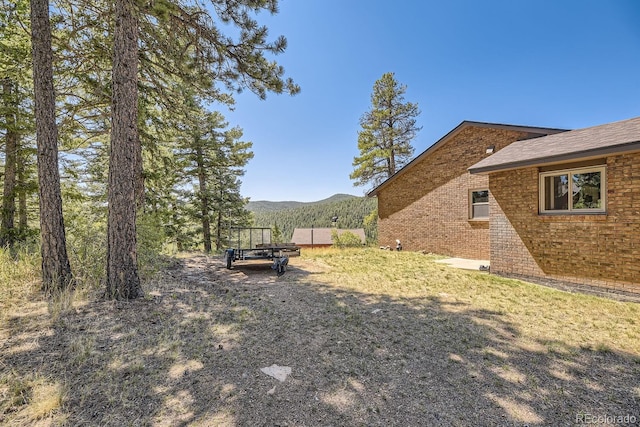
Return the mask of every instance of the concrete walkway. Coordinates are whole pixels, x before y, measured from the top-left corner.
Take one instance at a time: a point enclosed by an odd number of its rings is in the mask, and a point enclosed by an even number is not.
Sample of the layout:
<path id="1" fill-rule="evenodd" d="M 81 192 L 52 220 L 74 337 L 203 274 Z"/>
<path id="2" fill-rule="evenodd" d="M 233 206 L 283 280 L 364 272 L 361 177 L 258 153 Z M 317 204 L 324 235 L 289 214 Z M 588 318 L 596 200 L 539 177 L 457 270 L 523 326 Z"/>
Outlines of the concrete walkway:
<path id="1" fill-rule="evenodd" d="M 447 258 L 445 259 L 437 260 L 434 262 L 442 263 L 453 267 L 470 270 L 474 270 L 479 271 L 481 266 L 490 266 L 490 260 L 474 260 L 459 258 Z"/>

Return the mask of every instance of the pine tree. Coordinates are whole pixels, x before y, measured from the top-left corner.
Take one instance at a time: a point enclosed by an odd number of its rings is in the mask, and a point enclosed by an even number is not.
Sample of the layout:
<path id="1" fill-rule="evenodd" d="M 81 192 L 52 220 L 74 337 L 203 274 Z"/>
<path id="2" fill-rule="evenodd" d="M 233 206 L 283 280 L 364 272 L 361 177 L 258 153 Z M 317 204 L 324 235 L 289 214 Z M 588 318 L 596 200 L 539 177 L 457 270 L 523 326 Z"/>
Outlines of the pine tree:
<path id="1" fill-rule="evenodd" d="M 64 287 L 72 282 L 72 274 L 66 248 L 66 241 L 58 165 L 58 134 L 55 116 L 55 96 L 53 82 L 53 75 L 51 39 L 51 31 L 48 0 L 31 0 L 31 15 L 33 70 L 35 105 L 40 211 L 40 222 L 43 286 L 46 291 L 53 291 Z"/>
<path id="2" fill-rule="evenodd" d="M 0 217 L 0 246 L 11 246 L 18 240 L 25 237 L 27 225 L 26 202 L 27 195 L 33 187 L 31 165 L 35 153 L 29 149 L 26 139 L 33 132 L 32 87 L 32 70 L 29 16 L 29 0 L 21 0 L 14 2 L 0 2 L 0 98 L 0 132 L 4 131 L 4 178 Z M 15 220 L 16 212 L 18 216 L 18 227 Z"/>
<path id="3" fill-rule="evenodd" d="M 138 110 L 138 23 L 134 0 L 116 0 L 115 5 L 116 22 L 115 23 L 112 108 L 112 122 L 109 164 L 107 236 L 107 264 L 106 295 L 111 298 L 122 299 L 136 298 L 143 295 L 138 272 L 136 237 L 136 183 L 139 164 L 138 159 L 139 143 L 137 114 Z"/>
<path id="4" fill-rule="evenodd" d="M 18 161 L 17 163 L 18 143 L 19 136 L 16 129 L 16 119 L 15 110 L 17 110 L 14 93 L 14 84 L 11 79 L 5 78 L 1 83 L 4 108 L 5 140 L 5 157 L 4 180 L 2 203 L 0 214 L 1 219 L 0 224 L 0 247 L 8 246 L 12 248 L 15 238 L 14 219 L 16 208 L 16 186 Z"/>
<path id="5" fill-rule="evenodd" d="M 282 231 L 280 229 L 277 223 L 277 221 L 274 221 L 274 223 L 271 229 L 272 241 L 272 243 L 277 244 L 283 243 Z"/>
<path id="6" fill-rule="evenodd" d="M 215 97 L 219 92 L 213 82 L 220 83 L 230 89 L 248 88 L 264 99 L 267 91 L 297 93 L 300 88 L 290 79 L 283 80 L 283 68 L 265 58 L 265 52 L 276 54 L 286 49 L 286 41 L 282 36 L 274 42 L 267 42 L 267 28 L 258 25 L 251 15 L 263 9 L 273 13 L 277 12 L 277 0 L 246 0 L 230 2 L 226 0 L 213 0 L 213 9 L 223 23 L 232 23 L 239 31 L 237 42 L 228 36 L 223 35 L 209 14 L 195 4 L 188 6 L 175 2 L 162 2 L 152 3 L 152 8 L 146 16 L 153 15 L 158 27 L 175 25 L 174 34 L 181 34 L 176 40 L 186 40 L 184 62 L 194 66 L 189 75 L 198 82 L 198 70 L 208 71 L 207 75 L 211 76 L 209 94 Z M 137 88 L 139 15 L 133 0 L 117 0 L 114 51 L 112 126 L 109 180 L 109 201 L 107 273 L 107 295 L 114 297 L 135 298 L 141 294 L 136 266 L 135 231 L 135 204 L 139 178 L 142 174 L 141 165 L 141 146 L 137 128 Z M 175 44 L 165 38 L 166 44 L 155 45 L 157 49 Z M 156 66 L 162 67 L 162 61 L 156 61 Z"/>
<path id="7" fill-rule="evenodd" d="M 245 172 L 245 167 L 254 154 L 251 150 L 252 142 L 242 141 L 243 132 L 241 128 L 237 126 L 226 131 L 224 135 L 224 141 L 218 155 L 222 162 L 222 167 L 216 169 L 215 180 L 218 189 L 217 210 L 216 214 L 218 219 L 216 227 L 216 249 L 220 250 L 223 246 L 230 243 L 223 237 L 230 227 L 240 227 L 247 226 L 251 223 L 250 214 L 246 209 L 247 199 L 241 196 L 241 178 Z"/>
<path id="8" fill-rule="evenodd" d="M 420 113 L 417 104 L 404 101 L 405 86 L 398 83 L 393 73 L 385 73 L 374 85 L 371 97 L 371 110 L 367 112 L 361 117 L 360 122 L 362 129 L 358 134 L 358 147 L 360 151 L 360 155 L 354 158 L 353 165 L 355 169 L 349 176 L 359 186 L 370 185 L 374 187 L 391 176 L 410 161 L 414 151 L 411 142 L 421 128 L 416 126 L 416 118 Z"/>
<path id="9" fill-rule="evenodd" d="M 196 189 L 194 194 L 195 202 L 198 208 L 192 215 L 201 222 L 202 240 L 206 252 L 212 251 L 214 239 L 217 250 L 223 245 L 224 231 L 228 228 L 230 219 L 240 220 L 245 217 L 244 224 L 249 215 L 244 208 L 246 202 L 240 194 L 240 186 L 239 177 L 244 174 L 244 168 L 253 155 L 250 142 L 239 141 L 243 134 L 240 128 L 225 129 L 228 125 L 221 114 L 217 112 L 205 112 L 190 121 L 188 130 L 179 150 L 178 155 L 186 160 L 187 167 L 185 173 Z"/>

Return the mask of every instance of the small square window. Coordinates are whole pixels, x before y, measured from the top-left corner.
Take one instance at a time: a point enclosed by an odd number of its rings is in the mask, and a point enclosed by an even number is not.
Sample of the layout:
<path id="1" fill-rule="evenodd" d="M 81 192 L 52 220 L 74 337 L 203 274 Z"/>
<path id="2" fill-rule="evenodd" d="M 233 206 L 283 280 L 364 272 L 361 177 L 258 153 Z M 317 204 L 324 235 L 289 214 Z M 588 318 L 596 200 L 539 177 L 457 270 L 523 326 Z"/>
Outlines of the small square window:
<path id="1" fill-rule="evenodd" d="M 469 219 L 489 219 L 489 190 L 474 190 L 470 192 L 470 200 Z"/>

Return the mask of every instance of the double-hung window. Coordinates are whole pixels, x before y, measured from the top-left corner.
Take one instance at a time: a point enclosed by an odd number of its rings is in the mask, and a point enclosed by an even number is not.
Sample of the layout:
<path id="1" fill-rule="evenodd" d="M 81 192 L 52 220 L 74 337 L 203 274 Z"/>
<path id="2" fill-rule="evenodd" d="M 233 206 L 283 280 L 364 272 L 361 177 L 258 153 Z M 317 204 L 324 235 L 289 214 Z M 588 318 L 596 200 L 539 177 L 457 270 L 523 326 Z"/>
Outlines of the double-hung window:
<path id="1" fill-rule="evenodd" d="M 591 167 L 559 170 L 540 173 L 540 213 L 605 213 L 606 177 L 606 166 Z"/>
<path id="2" fill-rule="evenodd" d="M 469 216 L 470 219 L 479 220 L 489 220 L 489 191 L 485 189 L 486 190 L 476 190 L 470 191 L 469 200 L 470 203 Z"/>

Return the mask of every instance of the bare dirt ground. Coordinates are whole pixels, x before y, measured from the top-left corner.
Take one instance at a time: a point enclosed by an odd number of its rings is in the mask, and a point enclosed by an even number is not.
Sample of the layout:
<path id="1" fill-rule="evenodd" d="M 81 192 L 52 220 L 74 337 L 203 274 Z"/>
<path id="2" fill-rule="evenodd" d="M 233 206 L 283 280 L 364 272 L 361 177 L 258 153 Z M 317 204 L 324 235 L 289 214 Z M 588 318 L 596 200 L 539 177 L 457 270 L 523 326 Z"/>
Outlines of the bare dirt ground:
<path id="1" fill-rule="evenodd" d="M 288 273 L 278 278 L 266 263 L 234 265 L 233 271 L 224 269 L 220 258 L 195 255 L 177 262 L 147 288 L 147 298 L 131 302 L 90 301 L 53 321 L 42 303 L 11 318 L 0 336 L 0 371 L 5 379 L 0 385 L 0 395 L 15 400 L 0 413 L 0 422 L 7 425 L 148 426 L 566 426 L 586 424 L 588 420 L 611 424 L 614 416 L 633 416 L 640 425 L 640 359 L 608 351 L 569 348 L 520 340 L 516 328 L 500 319 L 499 313 L 462 310 L 445 298 L 398 298 L 356 293 L 321 282 L 325 265 L 298 258 L 292 259 Z M 12 391 L 15 382 L 28 377 L 62 389 L 61 408 L 37 420 L 18 417 L 21 401 Z M 274 365 L 292 368 L 283 382 L 264 373 L 260 369 Z"/>

